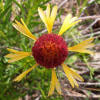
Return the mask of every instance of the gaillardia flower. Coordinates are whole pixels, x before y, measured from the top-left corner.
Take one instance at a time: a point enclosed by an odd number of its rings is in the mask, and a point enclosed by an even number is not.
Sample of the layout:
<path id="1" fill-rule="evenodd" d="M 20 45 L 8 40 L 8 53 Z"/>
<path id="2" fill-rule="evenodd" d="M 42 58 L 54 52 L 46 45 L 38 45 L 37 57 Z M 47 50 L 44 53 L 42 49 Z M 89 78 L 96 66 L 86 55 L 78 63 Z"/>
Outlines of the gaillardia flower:
<path id="1" fill-rule="evenodd" d="M 30 68 L 15 78 L 14 81 L 18 81 L 19 82 L 24 77 L 31 71 L 36 67 L 40 65 L 48 69 L 48 70 L 52 70 L 51 81 L 50 87 L 49 91 L 48 96 L 52 95 L 54 91 L 55 88 L 60 95 L 61 93 L 61 91 L 60 84 L 57 78 L 55 70 L 59 65 L 62 66 L 63 69 L 70 83 L 73 88 L 76 86 L 78 87 L 79 86 L 76 80 L 83 81 L 84 81 L 82 77 L 78 74 L 77 75 L 76 71 L 71 68 L 68 67 L 64 62 L 68 55 L 68 51 L 69 53 L 70 51 L 84 53 L 93 54 L 93 52 L 87 49 L 93 47 L 94 45 L 95 44 L 91 43 L 93 40 L 93 38 L 90 38 L 74 46 L 70 47 L 68 47 L 65 41 L 61 36 L 63 33 L 71 27 L 81 21 L 76 19 L 78 18 L 77 17 L 73 17 L 73 19 L 71 14 L 69 14 L 67 15 L 64 21 L 58 34 L 54 34 L 52 31 L 53 25 L 56 17 L 57 11 L 57 6 L 54 6 L 51 12 L 50 11 L 50 5 L 48 4 L 45 14 L 41 8 L 38 8 L 38 11 L 40 16 L 46 27 L 48 31 L 48 34 L 44 34 L 42 35 L 38 38 L 30 32 L 28 28 L 22 19 L 21 18 L 21 23 L 17 21 L 16 20 L 14 24 L 13 22 L 13 26 L 20 32 L 24 35 L 30 38 L 35 41 L 35 42 L 32 48 L 32 52 L 17 51 L 12 49 L 8 49 L 11 53 L 5 56 L 10 59 L 7 61 L 10 63 L 11 63 L 19 60 L 28 56 L 33 56 L 36 62 L 37 63 Z"/>

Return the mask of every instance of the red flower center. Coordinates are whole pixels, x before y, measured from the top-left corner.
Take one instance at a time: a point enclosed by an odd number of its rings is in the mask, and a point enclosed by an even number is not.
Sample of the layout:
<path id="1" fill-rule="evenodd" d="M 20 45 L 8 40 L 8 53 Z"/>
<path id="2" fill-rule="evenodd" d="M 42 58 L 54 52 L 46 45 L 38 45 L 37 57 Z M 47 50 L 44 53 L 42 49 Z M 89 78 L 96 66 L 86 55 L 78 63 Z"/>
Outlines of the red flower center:
<path id="1" fill-rule="evenodd" d="M 43 35 L 39 38 L 37 40 L 32 48 L 32 54 L 34 57 L 37 63 L 41 65 L 41 66 L 45 66 L 47 68 L 52 68 L 57 67 L 57 66 L 62 64 L 65 60 L 68 54 L 67 44 L 66 43 L 62 37 L 55 34 L 45 34 Z"/>

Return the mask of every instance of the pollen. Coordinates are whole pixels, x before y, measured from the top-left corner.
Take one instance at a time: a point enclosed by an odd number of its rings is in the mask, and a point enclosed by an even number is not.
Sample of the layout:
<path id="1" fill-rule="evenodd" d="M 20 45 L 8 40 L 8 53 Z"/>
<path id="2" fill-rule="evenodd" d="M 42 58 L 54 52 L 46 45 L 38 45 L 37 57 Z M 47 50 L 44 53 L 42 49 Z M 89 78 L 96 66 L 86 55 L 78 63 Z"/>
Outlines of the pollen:
<path id="1" fill-rule="evenodd" d="M 41 65 L 42 66 L 46 67 L 47 68 L 53 68 L 58 66 L 62 64 L 65 60 L 68 54 L 67 44 L 66 43 L 62 37 L 55 34 L 45 34 L 43 35 L 39 38 L 37 40 L 32 48 L 32 54 L 37 63 Z"/>

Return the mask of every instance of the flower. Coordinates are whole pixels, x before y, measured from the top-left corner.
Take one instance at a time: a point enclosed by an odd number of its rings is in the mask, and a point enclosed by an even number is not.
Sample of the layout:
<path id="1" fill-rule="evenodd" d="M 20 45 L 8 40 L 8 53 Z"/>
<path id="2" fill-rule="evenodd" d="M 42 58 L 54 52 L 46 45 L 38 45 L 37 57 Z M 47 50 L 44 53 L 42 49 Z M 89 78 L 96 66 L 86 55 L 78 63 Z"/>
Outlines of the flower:
<path id="1" fill-rule="evenodd" d="M 6 55 L 5 57 L 9 58 L 8 62 L 11 63 L 19 60 L 24 58 L 28 56 L 33 56 L 37 63 L 30 68 L 15 78 L 14 81 L 18 81 L 17 82 L 21 81 L 23 77 L 24 77 L 36 67 L 40 65 L 43 66 L 49 70 L 52 70 L 51 81 L 50 88 L 48 94 L 48 96 L 52 95 L 55 89 L 56 89 L 59 94 L 61 94 L 61 89 L 59 81 L 57 78 L 55 70 L 59 65 L 62 66 L 63 69 L 70 83 L 73 88 L 76 86 L 78 87 L 79 86 L 76 80 L 83 81 L 85 80 L 73 69 L 68 67 L 64 62 L 67 57 L 68 53 L 68 52 L 72 51 L 74 52 L 87 53 L 92 55 L 94 52 L 89 50 L 88 48 L 90 48 L 94 46 L 94 45 L 95 44 L 91 43 L 94 39 L 95 38 L 90 38 L 84 41 L 83 41 L 76 45 L 71 47 L 68 47 L 65 41 L 61 36 L 61 35 L 71 27 L 81 21 L 76 19 L 78 18 L 77 17 L 73 17 L 73 19 L 71 14 L 69 14 L 67 15 L 64 21 L 58 34 L 54 34 L 52 31 L 53 25 L 56 17 L 57 11 L 57 6 L 54 6 L 51 12 L 50 10 L 50 5 L 48 4 L 45 14 L 43 11 L 39 6 L 38 10 L 40 17 L 44 23 L 48 31 L 48 34 L 45 34 L 41 35 L 37 40 L 37 37 L 31 33 L 26 25 L 22 19 L 21 18 L 21 23 L 17 21 L 16 20 L 14 24 L 13 22 L 14 29 L 15 28 L 24 35 L 30 38 L 35 41 L 35 43 L 32 48 L 32 52 L 16 51 L 18 50 L 9 49 L 8 47 L 8 51 L 12 53 Z"/>

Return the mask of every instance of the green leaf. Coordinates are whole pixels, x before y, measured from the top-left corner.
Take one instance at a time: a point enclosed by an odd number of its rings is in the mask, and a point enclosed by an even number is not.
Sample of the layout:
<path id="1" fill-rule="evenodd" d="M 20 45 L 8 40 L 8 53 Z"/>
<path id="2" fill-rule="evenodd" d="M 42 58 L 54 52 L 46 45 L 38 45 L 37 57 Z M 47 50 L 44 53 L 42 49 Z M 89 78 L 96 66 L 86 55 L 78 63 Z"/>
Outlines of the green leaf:
<path id="1" fill-rule="evenodd" d="M 71 65 L 77 61 L 77 56 L 75 54 L 74 56 L 69 56 L 71 57 L 67 58 L 66 62 L 67 60 L 67 64 Z"/>

